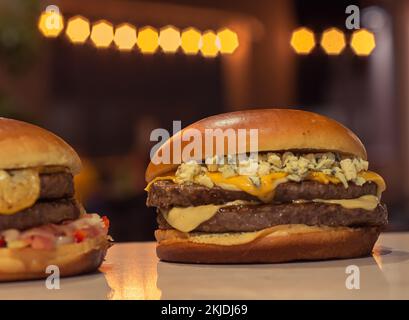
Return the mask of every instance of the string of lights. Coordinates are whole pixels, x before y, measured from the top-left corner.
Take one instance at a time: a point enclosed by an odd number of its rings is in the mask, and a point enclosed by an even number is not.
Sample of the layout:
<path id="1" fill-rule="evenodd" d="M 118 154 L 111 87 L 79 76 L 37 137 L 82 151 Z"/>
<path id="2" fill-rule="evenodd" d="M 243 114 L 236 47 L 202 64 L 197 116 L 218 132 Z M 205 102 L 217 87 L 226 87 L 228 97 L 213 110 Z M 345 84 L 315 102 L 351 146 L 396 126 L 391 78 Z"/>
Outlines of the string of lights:
<path id="1" fill-rule="evenodd" d="M 122 23 L 116 26 L 106 20 L 100 20 L 92 23 L 85 17 L 78 15 L 67 19 L 66 28 L 64 18 L 59 12 L 48 12 L 44 11 L 41 15 L 38 22 L 38 27 L 41 33 L 46 37 L 51 38 L 55 38 L 63 34 L 65 27 L 65 35 L 70 42 L 74 44 L 84 44 L 88 42 L 92 43 L 96 48 L 108 48 L 114 45 L 118 50 L 125 51 L 130 51 L 136 48 L 143 54 L 152 54 L 158 51 L 159 47 L 163 53 L 174 53 L 179 50 L 188 55 L 201 54 L 205 57 L 215 57 L 219 54 L 233 54 L 239 46 L 238 34 L 228 28 L 222 28 L 217 32 L 210 30 L 202 32 L 192 27 L 181 30 L 174 26 L 169 25 L 164 27 L 159 30 L 151 26 L 143 26 L 139 28 L 129 23 Z"/>
<path id="2" fill-rule="evenodd" d="M 179 50 L 188 55 L 193 55 L 201 53 L 203 57 L 214 57 L 220 54 L 233 54 L 239 46 L 238 34 L 227 28 L 223 28 L 217 32 L 210 30 L 202 32 L 193 27 L 189 27 L 181 31 L 177 27 L 169 25 L 158 30 L 151 26 L 145 26 L 138 28 L 128 23 L 122 23 L 116 26 L 106 20 L 100 20 L 92 23 L 86 18 L 79 15 L 69 18 L 65 27 L 64 18 L 60 13 L 43 11 L 39 19 L 38 28 L 45 37 L 54 38 L 60 36 L 65 29 L 65 34 L 69 41 L 75 44 L 83 44 L 88 41 L 98 48 L 109 48 L 114 44 L 117 49 L 123 51 L 130 51 L 136 48 L 143 54 L 153 54 L 160 48 L 163 53 L 174 53 Z M 338 55 L 343 52 L 347 44 L 345 34 L 337 28 L 332 27 L 324 31 L 321 36 L 320 45 L 327 55 Z M 305 27 L 300 27 L 293 31 L 290 41 L 290 45 L 297 54 L 304 55 L 310 54 L 316 46 L 316 37 L 313 31 Z M 359 56 L 369 56 L 376 47 L 375 34 L 366 29 L 360 29 L 353 32 L 350 38 L 350 46 L 355 54 Z"/>
<path id="3" fill-rule="evenodd" d="M 350 38 L 350 46 L 355 54 L 359 56 L 368 56 L 372 53 L 376 46 L 375 34 L 366 29 L 360 29 L 353 32 Z M 293 31 L 290 42 L 290 45 L 297 54 L 304 55 L 310 54 L 316 46 L 316 37 L 313 31 L 305 27 L 300 27 Z M 344 33 L 338 29 L 333 27 L 323 31 L 320 41 L 320 45 L 326 54 L 331 55 L 338 55 L 346 48 L 346 38 Z"/>

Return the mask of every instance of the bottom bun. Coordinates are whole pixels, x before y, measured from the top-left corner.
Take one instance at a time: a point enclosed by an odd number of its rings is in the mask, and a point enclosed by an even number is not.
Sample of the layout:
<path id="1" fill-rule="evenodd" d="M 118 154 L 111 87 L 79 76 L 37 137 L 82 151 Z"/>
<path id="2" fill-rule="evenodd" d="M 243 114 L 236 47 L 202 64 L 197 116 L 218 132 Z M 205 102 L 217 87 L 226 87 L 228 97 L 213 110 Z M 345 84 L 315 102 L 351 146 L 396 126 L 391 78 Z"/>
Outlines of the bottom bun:
<path id="1" fill-rule="evenodd" d="M 219 264 L 224 263 L 275 263 L 302 260 L 318 260 L 342 258 L 351 258 L 369 255 L 372 251 L 374 245 L 378 238 L 380 233 L 379 229 L 374 227 L 362 228 L 345 228 L 316 227 L 314 232 L 285 233 L 275 236 L 264 236 L 247 243 L 235 245 L 224 245 L 200 243 L 189 241 L 186 235 L 175 230 L 171 233 L 165 230 L 156 230 L 155 236 L 159 241 L 157 248 L 157 256 L 164 261 L 174 262 Z"/>
<path id="2" fill-rule="evenodd" d="M 51 265 L 55 265 L 59 267 L 60 277 L 70 276 L 95 271 L 102 263 L 110 244 L 106 236 L 100 236 L 100 237 L 89 239 L 80 243 L 62 245 L 52 250 L 44 250 L 28 248 L 17 249 L 7 248 L 0 249 L 0 281 L 8 281 L 38 279 L 45 278 L 49 276 L 46 272 L 46 268 Z"/>

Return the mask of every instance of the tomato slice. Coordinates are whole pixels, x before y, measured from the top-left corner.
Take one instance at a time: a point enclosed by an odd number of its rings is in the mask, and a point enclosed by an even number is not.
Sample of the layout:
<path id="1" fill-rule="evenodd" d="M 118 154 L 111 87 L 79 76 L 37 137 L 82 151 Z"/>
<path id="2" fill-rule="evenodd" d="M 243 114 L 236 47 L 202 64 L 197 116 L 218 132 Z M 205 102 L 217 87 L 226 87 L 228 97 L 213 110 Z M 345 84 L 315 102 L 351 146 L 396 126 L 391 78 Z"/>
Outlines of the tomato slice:
<path id="1" fill-rule="evenodd" d="M 6 247 L 6 242 L 4 238 L 5 237 L 0 237 L 0 247 Z"/>
<path id="2" fill-rule="evenodd" d="M 75 242 L 79 243 L 83 241 L 86 237 L 86 232 L 83 230 L 77 230 L 74 232 L 74 236 Z"/>
<path id="3" fill-rule="evenodd" d="M 102 216 L 101 218 L 107 230 L 108 228 L 109 230 L 110 222 L 107 216 Z"/>

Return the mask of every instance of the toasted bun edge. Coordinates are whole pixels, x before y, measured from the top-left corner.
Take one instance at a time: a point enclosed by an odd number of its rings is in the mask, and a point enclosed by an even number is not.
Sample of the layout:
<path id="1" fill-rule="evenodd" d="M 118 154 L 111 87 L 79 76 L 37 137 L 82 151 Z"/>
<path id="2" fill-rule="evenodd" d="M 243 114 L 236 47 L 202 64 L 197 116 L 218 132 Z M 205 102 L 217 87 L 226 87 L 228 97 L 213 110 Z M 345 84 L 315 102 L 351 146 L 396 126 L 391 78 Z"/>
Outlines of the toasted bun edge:
<path id="1" fill-rule="evenodd" d="M 78 155 L 73 148 L 62 139 L 49 131 L 37 126 L 24 122 L 12 119 L 4 118 L 0 118 L 0 152 L 6 156 L 0 157 L 0 169 L 18 169 L 34 167 L 53 166 L 63 166 L 69 168 L 73 174 L 79 173 L 81 166 L 81 161 Z"/>
<path id="2" fill-rule="evenodd" d="M 213 245 L 190 242 L 183 238 L 161 241 L 157 244 L 157 255 L 162 261 L 193 263 L 225 264 L 234 263 L 274 263 L 303 260 L 320 260 L 342 258 L 354 258 L 369 255 L 380 234 L 380 230 L 375 227 L 370 227 L 366 228 L 335 228 L 320 232 L 292 234 L 285 236 L 262 237 L 246 244 L 225 246 L 226 245 Z M 156 230 L 156 232 L 161 232 L 161 230 Z"/>

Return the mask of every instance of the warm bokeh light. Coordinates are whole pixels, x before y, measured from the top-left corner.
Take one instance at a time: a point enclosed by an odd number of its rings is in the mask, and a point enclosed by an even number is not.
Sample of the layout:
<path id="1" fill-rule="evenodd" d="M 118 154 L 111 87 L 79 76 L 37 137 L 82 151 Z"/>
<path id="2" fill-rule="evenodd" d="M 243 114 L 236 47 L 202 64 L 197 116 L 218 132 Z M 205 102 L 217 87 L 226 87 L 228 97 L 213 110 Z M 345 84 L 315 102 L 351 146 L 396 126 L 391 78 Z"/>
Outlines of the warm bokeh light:
<path id="1" fill-rule="evenodd" d="M 181 44 L 181 40 L 180 31 L 176 28 L 172 26 L 168 26 L 163 28 L 162 28 L 159 35 L 159 44 L 163 51 L 167 53 L 171 53 L 176 52 Z"/>
<path id="2" fill-rule="evenodd" d="M 212 31 L 206 31 L 202 36 L 202 45 L 200 49 L 203 56 L 206 57 L 216 57 L 219 51 L 219 42 L 216 34 Z"/>
<path id="3" fill-rule="evenodd" d="M 369 56 L 376 46 L 376 44 L 375 37 L 373 33 L 365 29 L 361 29 L 356 31 L 352 34 L 351 43 L 350 42 L 351 47 L 355 53 L 356 54 L 360 56 Z"/>
<path id="4" fill-rule="evenodd" d="M 325 30 L 322 36 L 321 41 L 321 45 L 325 52 L 330 55 L 336 55 L 342 52 L 346 45 L 345 36 L 343 32 L 336 28 L 331 28 L 326 30 Z"/>
<path id="5" fill-rule="evenodd" d="M 135 45 L 137 40 L 136 32 L 136 28 L 131 25 L 127 23 L 125 23 L 118 26 L 115 31 L 114 41 L 119 50 L 128 51 L 132 49 Z"/>
<path id="6" fill-rule="evenodd" d="M 109 46 L 113 40 L 114 36 L 113 28 L 112 24 L 104 20 L 102 20 L 97 22 L 93 25 L 91 35 L 91 39 L 96 47 L 101 48 L 105 48 L 109 47 Z"/>
<path id="7" fill-rule="evenodd" d="M 182 32 L 181 39 L 181 47 L 185 54 L 197 54 L 199 51 L 202 45 L 202 38 L 201 33 L 196 29 L 191 27 L 186 29 Z"/>
<path id="8" fill-rule="evenodd" d="M 225 28 L 217 33 L 218 39 L 220 43 L 219 42 L 220 52 L 223 54 L 231 54 L 236 50 L 239 45 L 238 37 L 236 33 L 231 30 L 227 28 Z"/>
<path id="9" fill-rule="evenodd" d="M 81 16 L 76 16 L 71 18 L 70 18 L 67 24 L 66 33 L 67 36 L 71 42 L 76 43 L 84 43 L 88 38 L 90 34 L 90 25 L 89 20 Z"/>
<path id="10" fill-rule="evenodd" d="M 296 29 L 292 34 L 292 35 L 290 43 L 296 53 L 301 54 L 306 54 L 310 53 L 315 46 L 315 39 L 314 34 L 310 29 L 303 27 Z"/>
<path id="11" fill-rule="evenodd" d="M 45 37 L 49 37 L 52 38 L 56 37 L 60 34 L 64 27 L 64 20 L 61 14 L 57 12 L 51 11 L 50 12 L 44 11 L 41 15 L 38 21 L 38 27 L 41 32 Z"/>
<path id="12" fill-rule="evenodd" d="M 152 27 L 148 26 L 141 29 L 140 30 L 138 34 L 137 40 L 137 44 L 139 48 L 142 53 L 150 54 L 154 53 L 157 49 L 159 45 L 159 39 L 157 30 Z"/>

